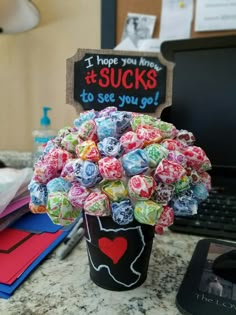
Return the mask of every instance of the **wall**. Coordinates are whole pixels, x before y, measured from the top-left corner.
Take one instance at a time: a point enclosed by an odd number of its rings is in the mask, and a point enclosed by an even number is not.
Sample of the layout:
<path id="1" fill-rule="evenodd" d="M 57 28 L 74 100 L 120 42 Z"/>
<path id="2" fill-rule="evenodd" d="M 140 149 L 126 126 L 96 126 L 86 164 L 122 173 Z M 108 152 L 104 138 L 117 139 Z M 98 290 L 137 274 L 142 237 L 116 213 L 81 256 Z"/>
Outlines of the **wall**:
<path id="1" fill-rule="evenodd" d="M 9 150 L 28 151 L 32 150 L 32 130 L 38 127 L 41 114 L 41 107 L 45 105 L 53 107 L 50 115 L 52 122 L 52 127 L 58 130 L 64 126 L 71 125 L 76 116 L 75 109 L 71 106 L 65 104 L 66 70 L 66 59 L 73 55 L 78 48 L 100 48 L 100 0 L 34 0 L 41 14 L 41 20 L 39 26 L 33 30 L 21 34 L 9 35 L 0 35 L 0 106 L 1 110 L 0 117 L 0 150 Z"/>

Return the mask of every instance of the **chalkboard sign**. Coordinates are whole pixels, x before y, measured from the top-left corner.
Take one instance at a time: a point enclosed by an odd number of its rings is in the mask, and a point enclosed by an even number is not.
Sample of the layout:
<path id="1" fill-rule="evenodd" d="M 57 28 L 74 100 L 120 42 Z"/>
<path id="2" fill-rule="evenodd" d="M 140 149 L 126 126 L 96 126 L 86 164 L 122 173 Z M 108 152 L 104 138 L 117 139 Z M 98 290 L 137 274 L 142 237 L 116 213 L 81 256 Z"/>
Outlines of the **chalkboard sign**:
<path id="1" fill-rule="evenodd" d="M 160 54 L 124 52 L 109 50 L 89 50 L 79 49 L 74 57 L 67 59 L 67 103 L 75 106 L 78 111 L 91 109 L 100 110 L 110 106 L 115 106 L 118 110 L 122 110 L 136 112 L 153 113 L 160 114 L 163 108 L 171 105 L 172 97 L 172 80 L 173 64 L 164 60 Z"/>

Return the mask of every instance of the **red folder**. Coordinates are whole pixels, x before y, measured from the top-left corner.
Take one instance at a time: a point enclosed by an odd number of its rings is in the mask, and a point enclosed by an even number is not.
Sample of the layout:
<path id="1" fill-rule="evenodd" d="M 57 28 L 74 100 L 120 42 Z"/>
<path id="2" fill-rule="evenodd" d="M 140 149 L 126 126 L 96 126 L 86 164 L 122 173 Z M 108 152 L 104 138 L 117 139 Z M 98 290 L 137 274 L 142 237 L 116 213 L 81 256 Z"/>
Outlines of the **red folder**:
<path id="1" fill-rule="evenodd" d="M 46 233 L 36 234 L 32 233 L 11 228 L 8 228 L 1 232 L 0 233 L 0 282 L 7 284 L 12 284 L 21 274 L 25 269 L 29 267 L 32 262 L 55 240 L 62 232 L 61 230 L 54 233 Z"/>

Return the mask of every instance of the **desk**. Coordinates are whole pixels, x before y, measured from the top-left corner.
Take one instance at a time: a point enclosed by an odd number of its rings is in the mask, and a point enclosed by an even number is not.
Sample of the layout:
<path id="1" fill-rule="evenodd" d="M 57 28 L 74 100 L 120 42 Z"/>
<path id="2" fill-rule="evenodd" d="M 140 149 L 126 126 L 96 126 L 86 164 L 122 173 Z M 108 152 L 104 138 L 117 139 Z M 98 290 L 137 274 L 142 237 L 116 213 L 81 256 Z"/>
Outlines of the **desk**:
<path id="1" fill-rule="evenodd" d="M 0 300 L 0 313 L 6 315 L 86 315 L 90 314 L 99 315 L 180 315 L 175 305 L 175 297 L 195 247 L 200 237 L 177 234 L 167 230 L 164 235 L 155 237 L 150 262 L 147 280 L 142 286 L 131 291 L 119 292 L 114 292 L 105 290 L 97 286 L 90 280 L 87 253 L 85 239 L 81 242 L 65 260 L 60 261 L 56 255 L 58 248 L 36 269 L 16 291 L 12 297 L 8 300 Z"/>
<path id="2" fill-rule="evenodd" d="M 14 151 L 0 150 L 0 160 L 5 163 L 8 167 L 16 168 L 19 169 L 27 167 L 32 167 L 33 165 L 33 157 L 32 152 L 24 152 Z"/>
<path id="3" fill-rule="evenodd" d="M 90 280 L 89 273 L 89 269 L 85 239 L 80 243 L 66 259 L 61 261 L 57 257 L 57 249 L 37 268 L 15 292 L 13 296 L 8 300 L 0 300 L 0 314 L 7 315 L 103 315 L 180 315 L 175 305 L 175 296 L 185 273 L 195 247 L 200 237 L 185 235 L 174 233 L 168 230 L 164 235 L 155 237 L 150 262 L 147 279 L 143 285 L 131 291 L 119 292 L 114 292 L 105 290 L 97 286 Z M 14 167 L 30 167 L 30 163 L 32 163 L 31 154 L 27 152 L 19 153 L 8 151 L 0 151 L 0 157 Z"/>

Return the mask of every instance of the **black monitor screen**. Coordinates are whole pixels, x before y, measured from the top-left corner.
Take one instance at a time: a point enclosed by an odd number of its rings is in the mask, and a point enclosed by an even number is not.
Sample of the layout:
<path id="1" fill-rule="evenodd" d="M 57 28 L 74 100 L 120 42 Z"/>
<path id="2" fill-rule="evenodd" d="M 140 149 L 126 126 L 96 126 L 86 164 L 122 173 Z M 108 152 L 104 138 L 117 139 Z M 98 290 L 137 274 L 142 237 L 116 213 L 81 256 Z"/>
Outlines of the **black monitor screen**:
<path id="1" fill-rule="evenodd" d="M 161 49 L 162 53 L 165 58 L 175 63 L 173 78 L 173 97 L 172 106 L 165 109 L 162 114 L 161 118 L 174 124 L 179 129 L 186 129 L 193 132 L 196 138 L 196 145 L 202 147 L 215 167 L 231 167 L 236 168 L 236 36 L 219 38 L 175 41 L 163 42 Z"/>

